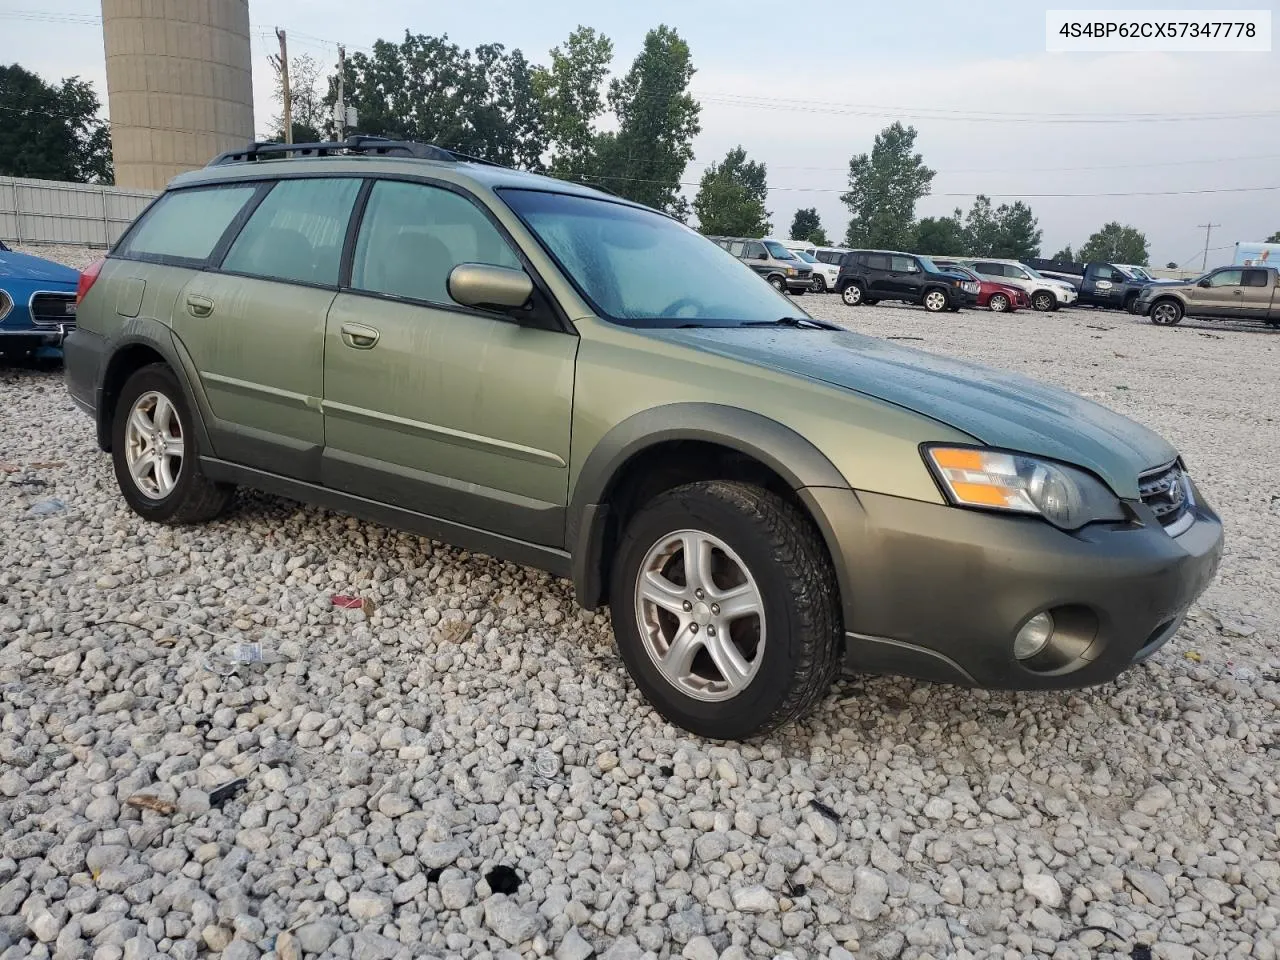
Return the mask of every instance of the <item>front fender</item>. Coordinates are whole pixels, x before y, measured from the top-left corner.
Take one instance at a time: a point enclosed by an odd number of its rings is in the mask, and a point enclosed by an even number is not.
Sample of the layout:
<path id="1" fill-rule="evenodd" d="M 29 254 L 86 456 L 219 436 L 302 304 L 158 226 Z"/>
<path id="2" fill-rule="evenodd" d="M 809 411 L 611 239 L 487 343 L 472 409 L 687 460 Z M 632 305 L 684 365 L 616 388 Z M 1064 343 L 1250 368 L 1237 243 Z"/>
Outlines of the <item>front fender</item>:
<path id="1" fill-rule="evenodd" d="M 846 480 L 826 456 L 799 433 L 760 414 L 725 405 L 703 402 L 687 402 L 646 409 L 618 423 L 600 439 L 580 470 L 570 500 L 565 541 L 572 554 L 572 577 L 579 602 L 590 610 L 600 605 L 604 595 L 603 553 L 610 516 L 609 493 L 635 457 L 656 444 L 678 440 L 701 441 L 725 447 L 755 459 L 783 479 L 796 492 L 810 487 L 850 489 Z M 839 554 L 831 540 L 835 531 L 825 517 L 814 517 L 837 567 Z M 843 570 L 837 569 L 843 594 L 846 587 Z M 812 512 L 817 504 L 802 496 Z"/>

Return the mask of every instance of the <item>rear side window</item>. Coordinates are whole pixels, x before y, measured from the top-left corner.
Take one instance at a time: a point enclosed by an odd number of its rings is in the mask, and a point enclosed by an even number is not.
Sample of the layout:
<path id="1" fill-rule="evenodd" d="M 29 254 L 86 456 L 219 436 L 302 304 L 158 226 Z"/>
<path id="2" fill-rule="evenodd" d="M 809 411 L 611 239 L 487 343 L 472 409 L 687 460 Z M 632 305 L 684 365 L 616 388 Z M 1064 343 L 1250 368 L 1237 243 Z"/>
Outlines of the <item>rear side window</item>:
<path id="1" fill-rule="evenodd" d="M 1260 270 L 1243 270 L 1243 281 L 1242 285 L 1248 287 L 1263 287 L 1267 286 L 1268 275 L 1266 271 Z"/>
<path id="2" fill-rule="evenodd" d="M 117 253 L 122 256 L 147 258 L 162 257 L 204 262 L 210 256 L 230 224 L 254 195 L 257 184 L 172 191 L 164 195 L 146 213 L 138 224 L 132 229 Z"/>
<path id="3" fill-rule="evenodd" d="M 867 255 L 865 260 L 867 268 L 878 270 L 888 270 L 890 267 L 890 259 L 887 255 L 875 254 Z"/>
<path id="4" fill-rule="evenodd" d="M 341 255 L 350 216 L 361 182 L 353 178 L 313 178 L 279 181 L 254 212 L 233 244 L 222 264 L 225 271 L 278 280 L 332 286 L 338 283 Z"/>
<path id="5" fill-rule="evenodd" d="M 473 202 L 448 190 L 423 184 L 379 180 L 372 189 L 356 243 L 351 280 L 352 289 L 442 304 L 453 304 L 447 288 L 449 273 L 460 263 L 478 263 L 521 269 L 520 261 L 500 232 Z"/>
<path id="6" fill-rule="evenodd" d="M 982 274 L 990 276 L 1006 276 L 1002 265 L 993 263 L 979 262 L 974 265 L 974 269 Z"/>
<path id="7" fill-rule="evenodd" d="M 746 243 L 739 241 L 733 241 L 728 248 L 733 255 L 740 258 L 745 257 L 746 253 Z"/>

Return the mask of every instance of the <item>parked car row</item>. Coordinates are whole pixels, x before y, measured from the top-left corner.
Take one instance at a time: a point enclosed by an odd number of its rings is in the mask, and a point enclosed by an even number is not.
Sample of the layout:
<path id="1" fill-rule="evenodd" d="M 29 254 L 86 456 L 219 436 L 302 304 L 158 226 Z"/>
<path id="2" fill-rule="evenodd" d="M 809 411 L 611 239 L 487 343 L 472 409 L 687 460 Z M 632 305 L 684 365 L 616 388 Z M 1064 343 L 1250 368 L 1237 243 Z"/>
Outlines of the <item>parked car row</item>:
<path id="1" fill-rule="evenodd" d="M 749 266 L 768 281 L 777 290 L 795 295 L 801 295 L 813 288 L 813 268 L 778 240 L 733 237 L 711 236 L 711 240 Z"/>

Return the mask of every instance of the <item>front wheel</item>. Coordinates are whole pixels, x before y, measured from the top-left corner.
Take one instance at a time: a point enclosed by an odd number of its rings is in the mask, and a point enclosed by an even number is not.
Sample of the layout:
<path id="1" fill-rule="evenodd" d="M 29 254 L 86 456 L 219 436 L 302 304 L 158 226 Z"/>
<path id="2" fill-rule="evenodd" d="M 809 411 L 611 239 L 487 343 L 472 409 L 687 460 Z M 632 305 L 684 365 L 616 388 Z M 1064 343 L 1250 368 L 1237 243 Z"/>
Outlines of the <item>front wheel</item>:
<path id="1" fill-rule="evenodd" d="M 640 691 L 666 719 L 697 735 L 717 739 L 742 739 L 765 733 L 806 713 L 826 693 L 838 669 L 841 652 L 841 620 L 834 572 L 818 533 L 794 505 L 756 486 L 709 480 L 685 485 L 656 496 L 631 519 L 617 551 L 610 592 L 613 625 L 621 656 Z"/>
<path id="2" fill-rule="evenodd" d="M 841 290 L 841 296 L 844 303 L 849 306 L 857 306 L 863 302 L 864 297 L 864 293 L 861 287 L 856 283 L 850 283 Z"/>
<path id="3" fill-rule="evenodd" d="M 784 294 L 787 293 L 785 281 L 780 276 L 773 276 L 768 279 L 769 284 L 777 291 Z"/>
<path id="4" fill-rule="evenodd" d="M 826 286 L 825 279 L 820 275 L 815 275 L 811 282 L 811 288 L 813 292 L 821 294 L 826 292 Z"/>
<path id="5" fill-rule="evenodd" d="M 1153 324 L 1171 326 L 1178 324 L 1183 317 L 1183 310 L 1180 304 L 1174 300 L 1164 300 L 1155 304 L 1150 310 L 1150 319 Z"/>
<path id="6" fill-rule="evenodd" d="M 923 305 L 928 312 L 934 313 L 938 313 L 947 309 L 948 305 L 947 295 L 942 291 L 934 289 L 925 293 L 923 300 Z"/>
<path id="7" fill-rule="evenodd" d="M 1006 295 L 997 293 L 992 295 L 989 300 L 988 305 L 989 309 L 993 312 L 1005 312 L 1009 310 L 1010 304 L 1009 298 Z"/>
<path id="8" fill-rule="evenodd" d="M 1052 293 L 1045 291 L 1040 291 L 1032 296 L 1032 305 L 1035 310 L 1039 312 L 1050 312 L 1057 309 L 1058 304 L 1056 298 Z"/>
<path id="9" fill-rule="evenodd" d="M 113 465 L 120 490 L 132 509 L 145 519 L 170 524 L 187 524 L 211 520 L 224 510 L 234 493 L 234 486 L 212 482 L 202 474 L 192 416 L 177 378 L 167 365 L 158 362 L 137 370 L 125 383 L 115 409 L 111 431 Z"/>

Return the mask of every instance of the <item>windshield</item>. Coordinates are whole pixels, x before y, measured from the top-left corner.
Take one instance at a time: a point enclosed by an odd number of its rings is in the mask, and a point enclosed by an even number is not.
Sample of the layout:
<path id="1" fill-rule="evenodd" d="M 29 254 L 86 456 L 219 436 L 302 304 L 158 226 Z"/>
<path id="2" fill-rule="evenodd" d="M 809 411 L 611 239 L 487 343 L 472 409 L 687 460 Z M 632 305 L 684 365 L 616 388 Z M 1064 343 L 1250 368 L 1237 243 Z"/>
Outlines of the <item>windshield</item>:
<path id="1" fill-rule="evenodd" d="M 1150 280 L 1154 278 L 1143 268 L 1136 266 L 1124 266 L 1120 268 L 1127 272 L 1131 277 L 1144 280 Z"/>
<path id="2" fill-rule="evenodd" d="M 766 240 L 764 244 L 773 257 L 780 260 L 796 259 L 795 253 L 776 241 Z"/>
<path id="3" fill-rule="evenodd" d="M 818 262 L 816 258 L 804 251 L 793 251 L 796 257 L 807 263 L 813 264 Z"/>
<path id="4" fill-rule="evenodd" d="M 694 325 L 735 326 L 745 323 L 776 322 L 781 316 L 807 316 L 802 310 L 771 288 L 764 278 L 719 246 L 677 221 L 652 211 L 616 202 L 568 194 L 504 188 L 499 194 L 552 256 L 600 317 L 631 326 L 649 328 Z"/>

